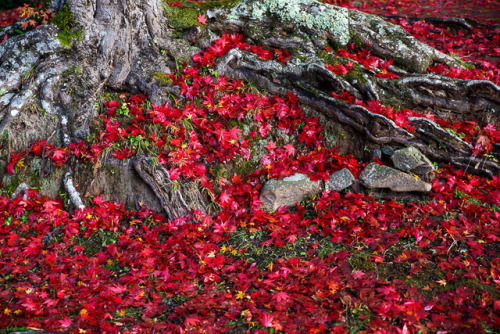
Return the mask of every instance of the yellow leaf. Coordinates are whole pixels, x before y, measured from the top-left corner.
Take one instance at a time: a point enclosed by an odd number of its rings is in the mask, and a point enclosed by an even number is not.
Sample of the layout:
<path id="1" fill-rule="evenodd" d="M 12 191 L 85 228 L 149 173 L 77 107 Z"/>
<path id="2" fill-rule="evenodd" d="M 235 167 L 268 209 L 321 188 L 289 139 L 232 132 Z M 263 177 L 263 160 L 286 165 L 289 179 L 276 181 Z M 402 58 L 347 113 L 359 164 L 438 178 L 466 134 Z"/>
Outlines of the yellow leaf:
<path id="1" fill-rule="evenodd" d="M 245 295 L 246 294 L 242 291 L 238 291 L 236 297 L 237 301 L 239 299 L 243 299 Z"/>
<path id="2" fill-rule="evenodd" d="M 445 286 L 447 284 L 446 280 L 442 279 L 440 280 L 439 280 L 436 282 L 443 286 Z"/>

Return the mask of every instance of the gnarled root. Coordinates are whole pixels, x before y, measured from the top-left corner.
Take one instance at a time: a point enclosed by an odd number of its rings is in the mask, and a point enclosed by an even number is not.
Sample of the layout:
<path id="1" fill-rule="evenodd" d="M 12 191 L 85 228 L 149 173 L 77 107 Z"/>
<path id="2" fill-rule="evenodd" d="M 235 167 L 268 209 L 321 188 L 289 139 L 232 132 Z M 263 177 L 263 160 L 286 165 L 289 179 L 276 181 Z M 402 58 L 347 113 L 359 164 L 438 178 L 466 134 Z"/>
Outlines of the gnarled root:
<path id="1" fill-rule="evenodd" d="M 289 90 L 293 90 L 299 101 L 324 114 L 331 119 L 354 129 L 372 142 L 379 145 L 412 146 L 419 148 L 422 152 L 435 160 L 453 164 L 476 174 L 488 176 L 498 175 L 500 171 L 500 164 L 473 156 L 471 145 L 440 127 L 435 123 L 425 118 L 414 117 L 410 119 L 415 127 L 415 133 L 411 133 L 396 125 L 393 121 L 382 115 L 372 113 L 362 106 L 349 104 L 335 99 L 328 95 L 333 89 L 341 89 L 352 92 L 354 96 L 362 96 L 366 94 L 345 81 L 340 80 L 327 72 L 319 70 L 317 66 L 306 66 L 290 64 L 285 67 L 271 61 L 265 62 L 250 54 L 239 50 L 232 50 L 217 64 L 217 70 L 231 78 L 249 81 L 273 94 L 285 96 Z M 498 86 L 485 81 L 449 80 L 445 78 L 437 79 L 431 75 L 429 79 L 421 76 L 415 79 L 411 78 L 399 80 L 411 83 L 425 83 L 433 87 L 452 91 L 465 100 L 470 91 L 466 92 L 459 92 L 460 87 L 472 90 L 480 88 L 486 92 L 495 93 L 487 98 L 491 106 L 496 106 Z M 432 145 L 432 140 L 439 145 Z M 458 81 L 458 88 L 454 86 Z"/>
<path id="2" fill-rule="evenodd" d="M 206 196 L 198 183 L 194 181 L 184 183 L 174 182 L 170 180 L 170 176 L 167 170 L 160 165 L 154 165 L 148 157 L 141 156 L 137 156 L 132 159 L 131 163 L 143 181 L 149 185 L 159 200 L 169 220 L 173 220 L 189 213 L 194 209 L 198 210 L 206 214 L 209 213 L 208 205 L 209 201 L 208 196 Z"/>

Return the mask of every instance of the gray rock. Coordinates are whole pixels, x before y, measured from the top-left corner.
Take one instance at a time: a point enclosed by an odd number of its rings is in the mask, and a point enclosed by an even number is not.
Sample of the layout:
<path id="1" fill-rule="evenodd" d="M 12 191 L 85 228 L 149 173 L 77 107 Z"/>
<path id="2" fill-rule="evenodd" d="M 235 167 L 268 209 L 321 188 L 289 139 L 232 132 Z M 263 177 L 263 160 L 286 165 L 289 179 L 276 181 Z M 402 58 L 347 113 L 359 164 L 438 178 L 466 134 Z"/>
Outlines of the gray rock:
<path id="1" fill-rule="evenodd" d="M 306 198 L 321 193 L 323 186 L 321 181 L 313 181 L 305 174 L 298 173 L 280 180 L 272 179 L 265 183 L 260 195 L 260 201 L 262 201 L 261 207 L 265 210 L 270 211 L 274 211 L 283 206 L 290 207 L 300 202 Z"/>
<path id="2" fill-rule="evenodd" d="M 389 159 L 393 155 L 395 151 L 392 147 L 386 146 L 381 148 L 382 158 L 384 161 Z"/>
<path id="3" fill-rule="evenodd" d="M 382 151 L 379 149 L 375 149 L 370 151 L 370 160 L 372 160 L 376 159 L 380 161 L 382 160 Z"/>
<path id="4" fill-rule="evenodd" d="M 434 173 L 435 169 L 431 161 L 416 148 L 410 146 L 399 150 L 395 151 L 391 158 L 395 167 L 400 170 L 406 172 L 410 172 L 416 175 L 426 182 L 431 182 L 435 177 Z"/>
<path id="5" fill-rule="evenodd" d="M 346 168 L 340 169 L 342 170 L 337 171 L 331 175 L 328 181 L 325 186 L 326 191 L 341 191 L 346 188 L 352 185 L 352 184 L 355 179 L 351 172 Z"/>
<path id="6" fill-rule="evenodd" d="M 392 168 L 374 163 L 369 163 L 361 173 L 359 178 L 367 188 L 373 188 L 377 189 L 386 188 L 396 192 L 409 192 L 413 191 L 420 192 L 430 192 L 431 188 L 430 184 L 420 180 L 415 177 Z"/>

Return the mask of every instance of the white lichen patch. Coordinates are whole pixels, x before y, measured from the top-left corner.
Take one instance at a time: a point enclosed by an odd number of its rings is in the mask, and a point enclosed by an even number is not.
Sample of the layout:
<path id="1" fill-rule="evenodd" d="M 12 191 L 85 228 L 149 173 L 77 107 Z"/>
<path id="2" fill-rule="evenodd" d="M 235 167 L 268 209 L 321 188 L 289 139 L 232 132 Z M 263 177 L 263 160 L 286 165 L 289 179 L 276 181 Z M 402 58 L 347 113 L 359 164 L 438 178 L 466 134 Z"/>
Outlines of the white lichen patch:
<path id="1" fill-rule="evenodd" d="M 284 178 L 283 181 L 288 182 L 293 182 L 300 181 L 306 179 L 307 176 L 306 175 L 301 173 L 298 173 L 291 176 L 287 177 Z"/>
<path id="2" fill-rule="evenodd" d="M 6 94 L 0 97 L 0 109 L 1 109 L 7 106 L 10 102 L 14 95 L 13 93 L 8 93 L 10 94 Z"/>
<path id="3" fill-rule="evenodd" d="M 238 6 L 234 7 L 227 17 L 228 20 L 237 21 L 243 16 L 248 16 L 252 19 L 256 20 L 260 19 L 268 13 L 277 15 L 283 19 L 291 21 L 309 29 L 326 30 L 338 39 L 341 44 L 347 44 L 350 38 L 349 29 L 349 11 L 345 8 L 328 5 L 312 0 L 261 0 L 259 1 L 243 1 Z"/>
<path id="4" fill-rule="evenodd" d="M 12 109 L 10 113 L 12 117 L 14 117 L 18 115 L 19 114 L 19 110 L 15 109 Z"/>

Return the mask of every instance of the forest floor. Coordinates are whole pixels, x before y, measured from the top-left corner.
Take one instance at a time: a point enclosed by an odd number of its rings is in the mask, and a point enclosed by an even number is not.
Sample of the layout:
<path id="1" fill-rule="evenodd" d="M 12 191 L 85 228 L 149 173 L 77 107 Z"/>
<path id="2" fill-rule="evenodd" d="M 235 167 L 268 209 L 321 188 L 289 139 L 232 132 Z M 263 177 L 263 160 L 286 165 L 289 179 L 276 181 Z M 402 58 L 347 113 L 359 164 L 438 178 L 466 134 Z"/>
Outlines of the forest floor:
<path id="1" fill-rule="evenodd" d="M 7 174 L 17 175 L 38 155 L 62 169 L 70 159 L 94 165 L 104 153 L 125 160 L 137 154 L 153 155 L 158 163 L 169 165 L 170 179 L 197 182 L 213 197 L 217 215 L 209 215 L 196 211 L 173 222 L 143 206 L 137 212 L 95 196 L 90 206 L 73 213 L 67 211 L 68 199 L 42 197 L 35 188 L 12 200 L 13 189 L 1 188 L 0 203 L 0 333 L 31 328 L 79 333 L 110 332 L 133 333 L 169 332 L 336 333 L 378 332 L 383 333 L 499 333 L 500 321 L 500 177 L 484 178 L 440 164 L 430 193 L 415 202 L 389 200 L 381 202 L 363 193 L 326 191 L 291 208 L 269 213 L 260 209 L 259 193 L 266 180 L 302 172 L 315 180 L 325 180 L 335 171 L 347 167 L 356 177 L 367 163 L 339 154 L 317 117 L 305 115 L 295 97 L 280 98 L 262 94 L 250 85 L 219 76 L 210 65 L 233 48 L 247 49 L 262 58 L 287 62 L 286 52 L 249 45 L 241 35 L 222 36 L 197 56 L 199 66 L 183 66 L 163 79 L 180 87 L 187 103 L 172 98 L 166 106 L 152 106 L 144 96 L 117 94 L 102 107 L 102 114 L 94 120 L 92 135 L 85 141 L 62 148 L 40 140 L 26 151 L 10 152 Z M 388 17 L 419 39 L 448 54 L 453 54 L 475 65 L 464 69 L 436 66 L 428 71 L 455 77 L 500 82 L 500 28 L 494 25 L 498 20 L 499 1 L 337 1 L 332 3 Z M 473 145 L 476 153 L 490 159 L 491 145 L 500 142 L 500 132 L 495 126 L 443 121 L 426 115 Z M 416 17 L 459 15 L 487 23 L 467 30 L 451 31 L 440 24 L 410 19 Z M 415 112 L 372 104 L 366 106 L 402 123 Z M 0 12 L 0 26 L 14 23 L 23 15 L 19 10 Z M 376 60 L 354 46 L 349 52 Z M 259 149 L 264 152 L 260 160 L 252 161 L 252 153 Z M 45 20 L 39 11 L 35 26 Z"/>

